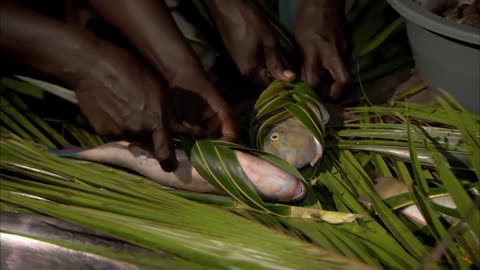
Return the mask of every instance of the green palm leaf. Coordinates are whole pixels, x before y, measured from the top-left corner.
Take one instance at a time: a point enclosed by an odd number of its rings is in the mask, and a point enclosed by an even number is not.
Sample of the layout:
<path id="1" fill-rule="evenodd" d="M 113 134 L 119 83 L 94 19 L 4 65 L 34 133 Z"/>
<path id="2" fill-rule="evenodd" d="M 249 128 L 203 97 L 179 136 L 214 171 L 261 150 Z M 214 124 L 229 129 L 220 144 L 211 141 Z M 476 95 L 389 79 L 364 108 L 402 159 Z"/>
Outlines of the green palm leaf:
<path id="1" fill-rule="evenodd" d="M 210 183 L 233 198 L 258 211 L 269 212 L 265 207 L 262 200 L 255 190 L 251 183 L 244 180 L 248 178 L 242 170 L 236 156 L 229 147 L 216 146 L 209 140 L 203 140 L 196 143 L 193 148 L 191 155 L 192 164 L 203 178 L 207 179 Z"/>
<path id="2" fill-rule="evenodd" d="M 296 117 L 325 147 L 325 155 L 320 162 L 299 172 L 279 158 L 245 146 L 208 140 L 192 142 L 188 152 L 195 166 L 210 183 L 225 192 L 227 196 L 194 193 L 171 189 L 132 173 L 94 163 L 55 157 L 45 152 L 45 145 L 58 146 L 66 142 L 87 147 L 104 143 L 101 138 L 66 121 L 61 122 L 62 130 L 50 129 L 48 122 L 32 113 L 2 88 L 2 104 L 10 105 L 0 110 L 1 127 L 24 139 L 2 132 L 0 174 L 2 190 L 0 197 L 1 210 L 41 213 L 77 223 L 155 252 L 166 252 L 182 267 L 219 268 L 259 269 L 272 268 L 311 269 L 367 269 L 366 263 L 374 268 L 396 269 L 417 268 L 421 264 L 444 269 L 479 266 L 478 208 L 471 211 L 478 201 L 471 190 L 478 189 L 480 166 L 480 116 L 467 113 L 448 95 L 435 107 L 396 101 L 390 106 L 369 106 L 346 109 L 346 121 L 324 127 L 320 117 L 311 110 L 320 106 L 319 100 L 313 91 L 302 82 L 290 83 L 275 81 L 258 98 L 252 118 L 251 137 L 253 146 L 258 147 L 269 128 L 290 117 Z M 365 6 L 357 0 L 347 4 L 348 14 L 354 30 L 354 57 L 350 68 L 357 84 L 377 78 L 411 62 L 411 54 L 405 40 L 402 18 L 386 16 L 387 1 L 371 1 Z M 308 197 L 297 206 L 266 203 L 262 201 L 239 168 L 234 151 L 243 151 L 273 163 L 300 179 L 308 188 Z M 381 200 L 372 187 L 378 176 L 394 176 L 410 186 L 409 192 Z M 29 96 L 37 99 L 44 98 L 43 92 L 30 84 L 1 78 L 6 89 L 16 89 L 20 97 L 33 91 Z M 409 221 L 401 210 L 414 204 L 418 205 L 428 224 L 423 227 Z M 439 206 L 430 200 L 440 195 L 451 195 L 458 209 Z M 463 229 L 460 233 L 453 233 L 460 226 L 444 224 L 439 212 L 459 219 Z M 358 201 L 359 195 L 366 194 L 372 201 L 372 209 L 365 207 Z M 441 255 L 425 263 L 434 248 L 439 249 Z M 143 259 L 156 266 L 160 262 L 148 255 Z M 282 35 L 284 47 L 289 47 L 289 34 Z M 95 253 L 108 255 L 107 251 L 96 250 Z M 59 243 L 68 247 L 73 243 Z"/>
<path id="3" fill-rule="evenodd" d="M 269 129 L 280 122 L 288 118 L 294 117 L 308 129 L 321 145 L 323 145 L 324 139 L 325 125 L 323 121 L 321 105 L 318 98 L 314 92 L 306 83 L 302 82 L 291 83 L 276 80 L 266 90 L 261 93 L 254 106 L 254 111 L 252 117 L 250 134 L 252 143 L 258 149 L 262 149 L 262 143 Z M 319 114 L 312 110 L 313 107 Z"/>
<path id="4" fill-rule="evenodd" d="M 1 177 L 2 192 L 1 197 L 2 202 L 24 207 L 37 212 L 60 218 L 97 230 L 153 250 L 162 250 L 191 259 L 200 258 L 201 264 L 214 267 L 240 265 L 261 269 L 269 266 L 282 266 L 282 262 L 272 257 L 274 247 L 280 248 L 293 256 L 293 250 L 298 250 L 299 246 L 284 249 L 271 239 L 258 240 L 266 244 L 264 250 L 252 257 L 252 262 L 248 263 L 244 257 L 247 253 L 263 249 L 247 237 L 259 239 L 272 233 L 250 231 L 254 228 L 263 229 L 218 209 L 191 202 L 169 193 L 154 185 L 148 188 L 148 182 L 141 182 L 124 173 L 118 172 L 112 177 L 104 177 L 111 173 L 99 171 L 94 165 L 91 169 L 84 168 L 87 162 L 58 158 L 45 152 L 41 154 L 44 150 L 29 146 L 17 138 L 4 140 L 2 135 L 2 171 L 7 172 L 19 168 L 30 171 L 23 177 L 15 177 L 8 174 Z M 226 250 L 219 251 L 229 245 L 240 244 L 244 237 L 248 247 L 239 262 L 233 257 L 225 258 Z M 211 241 L 217 238 L 224 244 L 200 248 L 202 241 L 197 241 L 198 245 L 181 245 L 182 241 L 194 241 L 195 237 L 202 238 L 209 234 Z M 321 253 L 315 254 L 314 247 L 306 245 L 308 252 L 317 264 Z M 47 199 L 48 201 L 27 198 L 20 194 L 28 194 Z M 331 258 L 329 254 L 325 267 L 335 267 L 338 262 L 330 265 Z M 31 154 L 17 154 L 18 149 L 23 149 Z M 290 261 L 285 266 L 295 262 L 285 256 L 284 261 Z M 305 258 L 297 257 L 307 265 L 314 263 L 305 261 Z M 33 164 L 38 163 L 29 169 L 22 164 Z M 250 228 L 241 228 L 242 223 L 249 224 Z M 285 243 L 292 243 L 292 239 L 285 238 Z M 46 158 L 56 160 L 60 163 L 53 163 Z M 100 181 L 93 181 L 88 179 L 103 179 Z M 245 234 L 238 235 L 237 231 L 241 231 Z M 193 211 L 196 205 L 199 211 Z M 296 262 L 298 268 L 304 268 Z M 219 223 L 220 219 L 228 221 Z M 59 167 L 63 163 L 68 166 Z M 239 251 L 231 250 L 241 255 Z M 224 258 L 219 260 L 213 257 Z"/>

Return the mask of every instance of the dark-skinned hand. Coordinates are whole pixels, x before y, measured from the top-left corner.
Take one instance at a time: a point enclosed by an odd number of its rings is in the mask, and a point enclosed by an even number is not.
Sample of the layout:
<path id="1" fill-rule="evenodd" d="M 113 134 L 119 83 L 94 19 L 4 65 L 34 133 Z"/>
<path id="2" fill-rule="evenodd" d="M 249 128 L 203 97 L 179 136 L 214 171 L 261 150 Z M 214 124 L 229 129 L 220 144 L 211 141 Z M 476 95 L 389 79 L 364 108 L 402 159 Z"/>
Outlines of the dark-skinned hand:
<path id="1" fill-rule="evenodd" d="M 329 92 L 329 96 L 333 99 L 338 98 L 351 82 L 351 78 L 345 62 L 348 48 L 343 29 L 344 9 L 344 1 L 328 0 L 303 0 L 297 12 L 294 29 L 294 34 L 303 56 L 302 73 L 302 77 L 307 83 L 313 87 L 318 87 L 322 81 L 327 70 L 334 81 Z"/>
<path id="2" fill-rule="evenodd" d="M 286 69 L 278 52 L 276 36 L 271 26 L 248 1 L 244 0 L 227 1 L 223 0 L 208 0 L 206 2 L 212 14 L 225 46 L 242 74 L 255 80 L 261 87 L 265 87 L 274 79 L 287 81 L 291 81 L 295 79 L 295 74 L 293 71 Z"/>
<path id="3" fill-rule="evenodd" d="M 80 108 L 98 134 L 109 135 L 119 138 L 127 138 L 133 141 L 140 141 L 149 143 L 153 146 L 155 157 L 165 171 L 173 171 L 177 165 L 171 134 L 171 130 L 176 133 L 189 133 L 189 129 L 173 121 L 169 114 L 171 103 L 166 100 L 166 89 L 158 80 L 150 69 L 125 51 L 114 46 L 97 45 L 99 61 L 89 68 L 82 78 L 76 81 L 72 86 L 76 93 Z"/>
<path id="4" fill-rule="evenodd" d="M 166 92 L 152 71 L 127 52 L 84 31 L 11 4 L 5 4 L 0 11 L 2 39 L 0 43 L 2 51 L 7 53 L 13 58 L 40 73 L 57 79 L 76 92 L 80 108 L 96 131 L 100 134 L 139 140 L 146 138 L 154 147 L 155 155 L 164 170 L 170 171 L 176 168 L 176 160 L 170 131 L 192 135 L 198 131 L 187 126 L 179 124 L 167 115 L 170 102 L 166 102 Z"/>
<path id="5" fill-rule="evenodd" d="M 176 25 L 169 10 L 163 1 L 153 0 L 89 0 L 93 7 L 110 23 L 131 41 L 141 54 L 167 83 L 173 101 L 174 119 L 183 125 L 223 140 L 232 141 L 237 141 L 237 132 L 233 118 L 228 105 L 208 77 L 196 55 Z"/>

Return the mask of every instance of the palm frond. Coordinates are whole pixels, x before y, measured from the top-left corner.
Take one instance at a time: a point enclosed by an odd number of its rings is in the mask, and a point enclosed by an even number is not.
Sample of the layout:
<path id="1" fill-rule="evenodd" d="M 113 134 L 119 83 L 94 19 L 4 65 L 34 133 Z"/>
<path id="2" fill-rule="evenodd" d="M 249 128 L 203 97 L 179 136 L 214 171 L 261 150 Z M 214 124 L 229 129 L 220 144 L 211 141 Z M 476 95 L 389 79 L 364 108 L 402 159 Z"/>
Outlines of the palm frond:
<path id="1" fill-rule="evenodd" d="M 231 193 L 243 190 L 238 197 L 199 194 L 171 189 L 134 174 L 106 166 L 89 162 L 60 158 L 47 153 L 45 144 L 35 134 L 49 130 L 34 126 L 37 130 L 26 128 L 33 125 L 27 117 L 16 117 L 31 109 L 24 107 L 8 118 L 25 132 L 19 133 L 2 118 L 2 128 L 14 131 L 16 135 L 2 133 L 1 147 L 2 209 L 24 209 L 71 221 L 153 250 L 168 252 L 206 266 L 237 265 L 230 260 L 220 260 L 212 265 L 209 259 L 215 260 L 212 249 L 200 252 L 173 245 L 159 245 L 156 241 L 178 241 L 172 236 L 161 236 L 155 231 L 176 228 L 173 232 L 183 235 L 183 230 L 202 230 L 202 235 L 234 235 L 231 230 L 208 231 L 203 226 L 219 227 L 204 220 L 222 220 L 237 216 L 235 222 L 252 224 L 259 223 L 268 228 L 264 233 L 293 239 L 314 249 L 329 250 L 356 263 L 361 262 L 375 267 L 404 268 L 417 266 L 433 246 L 427 239 L 432 236 L 436 244 L 449 235 L 448 224 L 436 222 L 438 213 L 448 213 L 470 225 L 463 232 L 455 237 L 445 256 L 437 265 L 455 265 L 461 269 L 475 262 L 474 255 L 478 250 L 478 234 L 474 232 L 476 220 L 464 217 L 474 201 L 469 192 L 478 182 L 473 165 L 458 171 L 452 164 L 452 160 L 440 153 L 452 153 L 454 149 L 461 149 L 469 162 L 479 135 L 475 130 L 476 126 L 458 128 L 450 110 L 448 114 L 444 107 L 431 107 L 399 102 L 393 107 L 358 107 L 347 110 L 348 119 L 341 123 L 333 123 L 325 127 L 325 144 L 328 151 L 322 161 L 312 167 L 312 173 L 308 175 L 302 169 L 302 174 L 278 158 L 244 146 L 222 142 L 202 141 L 192 144 L 192 149 L 199 147 L 191 158 L 200 158 L 198 151 L 215 155 L 223 161 L 223 170 L 235 164 L 224 151 L 242 150 L 278 164 L 302 179 L 323 209 L 265 203 L 257 200 L 257 206 L 244 202 L 245 194 L 254 198 L 250 188 L 236 182 L 242 180 L 230 177 Z M 413 187 L 410 193 L 382 200 L 372 188 L 377 176 L 394 176 Z M 416 203 L 429 221 L 427 231 L 407 220 L 399 211 Z M 455 200 L 461 206 L 457 209 L 445 209 L 430 202 L 431 198 L 453 192 L 459 194 Z M 270 102 L 285 93 L 277 90 L 266 91 L 257 104 L 279 108 L 290 103 Z M 412 167 L 410 150 L 412 146 L 431 157 L 429 166 L 417 162 Z M 384 150 L 399 144 L 407 150 L 403 159 L 392 158 Z M 281 96 L 290 98 L 289 102 L 309 101 L 309 90 L 299 90 L 294 98 L 292 94 Z M 356 198 L 365 193 L 372 199 L 372 211 L 366 209 Z M 464 122 L 478 125 L 479 117 L 463 112 Z M 100 143 L 95 137 L 86 137 L 84 145 L 96 145 Z M 90 223 L 86 215 L 98 217 L 99 224 Z M 369 149 L 355 149 L 363 141 L 369 143 Z M 218 166 L 212 158 L 200 166 Z M 67 122 L 72 133 L 84 131 Z M 188 234 L 192 241 L 202 242 L 199 235 Z M 118 222 L 124 225 L 113 231 L 107 228 Z M 203 256 L 208 253 L 208 262 L 197 261 L 197 256 Z M 229 242 L 229 248 L 234 251 L 240 242 Z M 254 229 L 232 227 L 232 230 L 246 232 Z M 133 231 L 148 239 L 132 237 Z M 189 221 L 178 217 L 183 210 Z M 74 144 L 80 143 L 72 136 L 68 142 Z M 258 267 L 249 261 L 241 266 Z M 273 260 L 262 257 L 262 265 Z M 284 258 L 289 262 L 279 261 L 283 265 L 290 265 L 290 258 Z M 214 208 L 215 216 L 206 215 Z M 269 115 L 264 109 L 263 116 L 268 120 Z M 164 200 L 173 200 L 175 204 L 167 204 Z M 324 257 L 315 258 L 325 264 Z M 339 266 L 338 262 L 323 266 Z M 298 264 L 295 268 L 301 269 L 305 264 Z M 203 209 L 196 213 L 197 204 Z M 185 222 L 180 232 L 180 227 L 179 222 Z M 242 245 L 252 240 L 245 238 Z M 134 231 L 141 224 L 142 230 Z M 464 141 L 465 134 L 471 137 Z"/>
<path id="2" fill-rule="evenodd" d="M 61 158 L 48 153 L 47 147 L 55 148 L 68 143 L 88 147 L 103 144 L 104 139 L 60 116 L 56 127 L 29 104 L 49 97 L 43 90 L 61 91 L 64 99 L 74 102 L 71 91 L 19 77 L 2 77 L 0 159 L 0 210 L 48 216 L 71 222 L 146 249 L 153 253 L 143 254 L 122 253 L 109 247 L 99 247 L 52 239 L 36 239 L 85 252 L 90 252 L 143 267 L 157 269 L 164 263 L 176 268 L 303 269 L 399 269 L 429 267 L 436 269 L 466 269 L 480 266 L 479 196 L 480 180 L 480 116 L 468 113 L 446 92 L 435 107 L 398 101 L 426 86 L 420 85 L 395 98 L 390 106 L 361 106 L 345 110 L 345 120 L 325 125 L 312 108 L 318 108 L 322 105 L 313 91 L 302 82 L 286 83 L 276 81 L 259 96 L 254 108 L 251 131 L 252 147 L 208 140 L 183 143 L 196 167 L 211 184 L 224 191 L 227 195 L 202 194 L 172 189 L 132 172 L 90 162 Z M 350 68 L 357 85 L 386 74 L 411 62 L 412 58 L 403 30 L 404 22 L 397 16 L 389 16 L 387 1 L 348 1 L 346 8 L 349 22 L 353 23 L 354 57 Z M 238 164 L 233 151 L 244 151 L 275 164 L 300 179 L 308 189 L 308 198 L 296 205 L 272 204 L 262 200 L 237 169 Z M 285 161 L 259 150 L 260 143 L 269 128 L 290 117 L 296 117 L 325 147 L 325 154 L 320 162 L 298 171 Z M 374 189 L 377 177 L 394 177 L 408 186 L 408 191 L 383 199 Z M 274 14 L 263 11 L 282 38 L 282 46 L 288 49 L 291 45 L 290 34 L 279 24 Z M 426 221 L 426 225 L 415 223 L 402 210 L 415 205 Z M 433 201 L 440 196 L 450 196 L 457 208 L 442 206 Z M 370 208 L 360 201 L 361 196 L 369 198 Z M 196 6 L 201 8 L 201 1 L 194 1 Z"/>

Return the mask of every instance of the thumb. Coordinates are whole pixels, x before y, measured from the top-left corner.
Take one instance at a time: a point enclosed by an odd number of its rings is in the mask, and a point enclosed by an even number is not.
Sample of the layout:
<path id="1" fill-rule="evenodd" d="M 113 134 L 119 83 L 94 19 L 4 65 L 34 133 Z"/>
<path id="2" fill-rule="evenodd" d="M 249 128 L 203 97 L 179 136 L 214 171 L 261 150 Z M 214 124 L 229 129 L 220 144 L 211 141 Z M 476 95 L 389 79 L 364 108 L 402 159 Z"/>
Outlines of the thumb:
<path id="1" fill-rule="evenodd" d="M 175 171 L 178 165 L 178 162 L 176 158 L 175 151 L 171 136 L 169 130 L 168 130 L 161 126 L 160 126 L 154 130 L 152 134 L 152 138 L 154 149 L 154 156 L 159 162 L 163 170 L 167 172 Z"/>
<path id="2" fill-rule="evenodd" d="M 326 66 L 335 82 L 331 85 L 330 97 L 334 99 L 338 99 L 341 95 L 344 90 L 351 84 L 351 78 L 349 73 L 339 56 L 333 58 L 331 62 Z"/>

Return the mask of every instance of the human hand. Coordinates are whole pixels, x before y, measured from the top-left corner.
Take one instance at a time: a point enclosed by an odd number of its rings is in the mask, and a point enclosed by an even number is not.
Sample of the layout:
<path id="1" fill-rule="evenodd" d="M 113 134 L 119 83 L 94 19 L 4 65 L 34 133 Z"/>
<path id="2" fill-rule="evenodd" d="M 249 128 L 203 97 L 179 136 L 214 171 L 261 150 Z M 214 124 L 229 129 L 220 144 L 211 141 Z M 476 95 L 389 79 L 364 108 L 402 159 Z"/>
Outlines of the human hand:
<path id="1" fill-rule="evenodd" d="M 344 6 L 341 1 L 327 0 L 303 0 L 297 14 L 294 29 L 295 37 L 303 55 L 302 74 L 302 78 L 313 87 L 318 87 L 326 69 L 334 80 L 330 90 L 329 96 L 334 99 L 338 98 L 351 82 L 351 78 L 345 62 L 348 48 L 343 29 Z"/>
<path id="2" fill-rule="evenodd" d="M 98 60 L 79 74 L 72 86 L 75 91 L 81 110 L 97 133 L 137 141 L 149 143 L 153 146 L 155 156 L 165 171 L 172 171 L 176 169 L 177 163 L 171 136 L 171 132 L 184 133 L 194 133 L 198 131 L 173 121 L 169 114 L 169 110 L 164 87 L 149 69 L 126 51 L 104 42 L 96 41 L 94 52 L 86 52 L 96 54 Z"/>
<path id="3" fill-rule="evenodd" d="M 242 74 L 255 80 L 260 86 L 265 87 L 274 79 L 287 81 L 291 81 L 295 79 L 295 73 L 285 68 L 278 53 L 277 42 L 274 30 L 264 18 L 245 0 L 230 1 L 218 0 L 208 0 L 206 3 L 211 11 L 223 41 L 228 51 Z"/>
<path id="4" fill-rule="evenodd" d="M 80 29 L 14 5 L 8 4 L 0 10 L 2 21 L 0 26 L 3 37 L 0 41 L 1 49 L 15 60 L 28 66 L 39 73 L 59 80 L 67 87 L 75 90 L 80 108 L 98 134 L 127 138 L 135 141 L 147 139 L 154 147 L 156 157 L 165 171 L 175 170 L 176 163 L 170 131 L 195 136 L 202 132 L 191 126 L 175 121 L 167 107 L 172 103 L 166 101 L 168 93 L 152 71 L 126 51 L 96 37 L 92 34 Z M 211 98 L 209 104 L 217 105 L 214 111 L 222 115 L 226 106 L 217 101 L 218 97 L 205 91 L 204 95 Z"/>
<path id="5" fill-rule="evenodd" d="M 194 52 L 180 32 L 168 9 L 163 1 L 151 0 L 134 1 L 128 0 L 107 1 L 101 0 L 90 0 L 90 2 L 105 19 L 119 30 L 133 43 L 138 50 L 163 78 L 168 85 L 173 103 L 173 111 L 172 116 L 176 123 L 180 123 L 188 132 L 195 131 L 196 135 L 208 133 L 213 136 L 228 141 L 237 141 L 237 133 L 231 112 L 227 103 L 207 76 Z"/>

